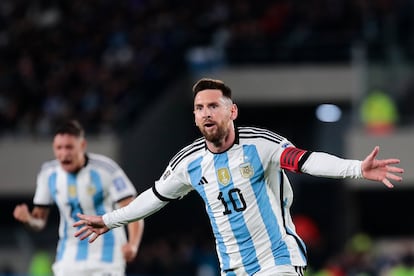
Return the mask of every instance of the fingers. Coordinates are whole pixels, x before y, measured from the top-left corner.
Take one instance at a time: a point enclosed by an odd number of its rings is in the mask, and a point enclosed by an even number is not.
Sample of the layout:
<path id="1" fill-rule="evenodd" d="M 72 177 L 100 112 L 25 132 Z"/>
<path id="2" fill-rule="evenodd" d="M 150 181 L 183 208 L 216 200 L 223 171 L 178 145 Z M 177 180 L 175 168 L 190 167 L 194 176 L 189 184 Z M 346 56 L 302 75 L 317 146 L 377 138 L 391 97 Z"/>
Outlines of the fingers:
<path id="1" fill-rule="evenodd" d="M 391 179 L 395 181 L 401 182 L 402 181 L 402 177 L 394 174 L 392 173 L 387 173 L 386 176 L 387 179 Z"/>
<path id="2" fill-rule="evenodd" d="M 81 219 L 83 220 L 80 220 L 74 223 L 73 226 L 73 227 L 86 226 L 90 226 L 91 224 L 91 222 L 90 221 L 86 219 Z"/>
<path id="3" fill-rule="evenodd" d="M 81 220 L 85 220 L 86 222 L 87 218 L 86 220 L 87 216 L 86 215 L 79 213 L 77 213 L 77 217 Z"/>
<path id="4" fill-rule="evenodd" d="M 79 238 L 80 240 L 84 240 L 88 238 L 89 238 L 88 242 L 91 243 L 95 241 L 103 232 L 99 232 L 99 229 L 95 229 L 91 220 L 92 220 L 92 216 L 90 216 L 78 213 L 77 215 L 80 220 L 74 223 L 72 227 L 81 227 L 79 230 L 74 233 L 74 236 Z"/>
<path id="5" fill-rule="evenodd" d="M 73 226 L 76 227 L 84 225 L 91 225 L 91 222 L 87 215 L 82 214 L 78 213 L 77 212 L 77 217 L 81 219 L 80 220 L 74 223 Z"/>
<path id="6" fill-rule="evenodd" d="M 24 203 L 16 205 L 15 209 L 24 210 L 28 210 L 28 206 Z"/>
<path id="7" fill-rule="evenodd" d="M 400 182 L 404 179 L 401 176 L 396 174 L 396 173 L 400 174 L 404 173 L 404 169 L 398 167 L 390 166 L 386 166 L 386 170 L 387 170 L 385 177 L 387 179 L 391 179 L 391 180 Z"/>
<path id="8" fill-rule="evenodd" d="M 379 146 L 375 146 L 377 147 L 374 147 L 373 151 L 368 155 L 367 159 L 374 160 L 378 154 L 379 152 Z"/>
<path id="9" fill-rule="evenodd" d="M 88 243 L 92 243 L 98 236 L 97 234 L 93 235 L 95 233 L 92 231 L 88 231 L 86 234 L 78 238 L 81 240 L 84 240 L 88 238 L 89 237 Z"/>
<path id="10" fill-rule="evenodd" d="M 16 206 L 13 212 L 13 215 L 15 219 L 20 221 L 23 222 L 27 222 L 28 218 L 29 220 L 30 213 L 26 204 L 20 204 Z"/>
<path id="11" fill-rule="evenodd" d="M 93 232 L 89 230 L 88 226 L 85 226 L 79 229 L 79 230 L 75 232 L 74 236 L 76 237 L 80 237 L 81 241 L 82 240 L 86 238 L 93 233 Z"/>
<path id="12" fill-rule="evenodd" d="M 89 243 L 91 243 L 95 241 L 99 236 L 100 235 L 96 233 L 89 239 Z M 88 235 L 88 236 L 94 233 L 92 231 L 91 234 Z"/>
<path id="13" fill-rule="evenodd" d="M 99 236 L 99 234 L 94 232 L 94 231 L 87 226 L 84 226 L 74 234 L 75 237 L 79 237 L 80 240 L 84 240 L 88 238 L 89 236 L 89 238 L 88 242 L 91 243 L 95 241 Z"/>
<path id="14" fill-rule="evenodd" d="M 382 181 L 386 187 L 387 186 L 389 188 L 393 188 L 394 187 L 392 183 L 386 178 L 385 177 Z"/>
<path id="15" fill-rule="evenodd" d="M 387 167 L 388 172 L 397 173 L 404 173 L 404 169 L 397 167 L 391 166 L 387 166 Z"/>
<path id="16" fill-rule="evenodd" d="M 391 165 L 399 164 L 400 163 L 400 159 L 399 159 L 391 158 L 393 159 L 389 159 L 377 160 L 378 163 L 376 163 L 380 166 L 384 166 Z"/>
<path id="17" fill-rule="evenodd" d="M 23 204 L 19 204 L 21 205 L 18 205 L 15 207 L 14 212 L 15 214 L 19 214 L 23 213 L 26 209 L 27 210 Z"/>
<path id="18" fill-rule="evenodd" d="M 403 178 L 402 177 L 389 172 L 388 172 L 382 181 L 388 188 L 393 188 L 394 186 L 390 181 L 390 179 L 394 181 L 401 182 Z M 395 168 L 398 169 L 400 168 Z M 389 171 L 391 171 L 390 169 Z M 399 169 L 398 171 L 400 171 Z"/>

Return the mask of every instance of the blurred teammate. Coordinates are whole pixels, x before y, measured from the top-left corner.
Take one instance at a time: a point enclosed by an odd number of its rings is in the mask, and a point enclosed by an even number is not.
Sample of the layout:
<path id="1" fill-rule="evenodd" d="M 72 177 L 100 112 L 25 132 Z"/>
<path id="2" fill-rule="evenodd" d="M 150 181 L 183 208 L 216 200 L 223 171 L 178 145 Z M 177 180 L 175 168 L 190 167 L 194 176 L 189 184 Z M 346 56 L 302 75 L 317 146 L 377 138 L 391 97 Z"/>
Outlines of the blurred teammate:
<path id="1" fill-rule="evenodd" d="M 124 228 L 119 228 L 103 237 L 99 242 L 93 244 L 75 239 L 72 224 L 79 219 L 75 215 L 80 212 L 93 215 L 102 215 L 113 210 L 115 205 L 122 207 L 131 202 L 136 196 L 136 190 L 121 168 L 112 160 L 102 155 L 86 152 L 87 144 L 82 126 L 76 121 L 68 121 L 56 130 L 53 142 L 53 149 L 56 160 L 44 163 L 37 177 L 37 186 L 33 201 L 34 207 L 30 213 L 27 204 L 16 205 L 14 212 L 14 218 L 35 230 L 40 230 L 45 227 L 52 204 L 56 204 L 60 212 L 59 240 L 53 270 L 55 276 L 119 276 L 124 275 L 126 262 L 132 261 L 136 256 L 143 233 L 144 223 L 142 219 L 128 225 L 128 240 Z"/>
<path id="2" fill-rule="evenodd" d="M 231 98 L 231 90 L 220 80 L 202 79 L 193 86 L 195 122 L 203 136 L 181 150 L 171 160 L 161 178 L 149 189 L 137 197 L 132 203 L 125 207 L 101 216 L 78 214 L 81 220 L 74 224 L 75 227 L 84 226 L 74 235 L 83 240 L 90 236 L 89 242 L 93 242 L 101 234 L 135 220 L 144 218 L 159 210 L 169 202 L 180 198 L 195 189 L 205 202 L 205 206 L 216 241 L 216 248 L 220 262 L 222 275 L 302 275 L 307 264 L 305 244 L 297 234 L 289 211 L 293 198 L 292 189 L 285 171 L 301 172 L 318 176 L 338 178 L 363 178 L 383 182 L 388 188 L 393 186 L 390 180 L 401 181 L 399 174 L 404 170 L 392 165 L 400 163 L 398 159 L 376 160 L 379 148 L 375 148 L 363 161 L 343 159 L 326 153 L 309 151 L 297 148 L 285 138 L 269 130 L 252 127 L 235 127 L 234 122 L 238 115 L 238 110 Z"/>

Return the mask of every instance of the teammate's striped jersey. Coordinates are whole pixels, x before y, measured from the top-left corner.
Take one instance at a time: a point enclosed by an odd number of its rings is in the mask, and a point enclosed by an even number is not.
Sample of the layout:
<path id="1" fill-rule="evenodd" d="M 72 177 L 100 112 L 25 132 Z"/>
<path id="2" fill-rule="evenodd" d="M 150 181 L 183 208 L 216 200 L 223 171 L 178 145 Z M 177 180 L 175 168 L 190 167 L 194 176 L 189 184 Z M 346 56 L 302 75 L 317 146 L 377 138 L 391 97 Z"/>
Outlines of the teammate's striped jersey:
<path id="1" fill-rule="evenodd" d="M 88 268 L 103 266 L 110 264 L 119 267 L 124 267 L 125 263 L 120 246 L 126 243 L 126 236 L 125 229 L 121 227 L 107 233 L 90 245 L 87 240 L 82 241 L 74 237 L 74 232 L 78 230 L 71 225 L 78 220 L 75 214 L 80 213 L 92 215 L 100 215 L 113 210 L 116 203 L 130 196 L 136 196 L 136 190 L 119 165 L 107 157 L 98 154 L 88 153 L 86 165 L 76 173 L 69 173 L 64 171 L 57 160 L 50 161 L 43 164 L 37 178 L 37 186 L 34 198 L 34 205 L 41 206 L 56 204 L 60 213 L 59 236 L 56 257 L 56 262 L 61 262 L 67 265 L 82 265 Z"/>
<path id="2" fill-rule="evenodd" d="M 283 150 L 287 147 L 293 146 L 288 140 L 268 130 L 250 127 L 239 127 L 236 131 L 236 140 L 233 146 L 225 152 L 217 154 L 211 153 L 206 147 L 204 138 L 200 138 L 190 145 L 181 150 L 170 162 L 162 177 L 155 183 L 154 190 L 157 196 L 164 200 L 180 198 L 194 189 L 203 198 L 216 241 L 216 247 L 221 266 L 222 272 L 227 275 L 235 275 L 234 271 L 243 271 L 247 275 L 251 275 L 260 270 L 277 265 L 290 264 L 296 266 L 306 266 L 306 253 L 305 245 L 296 233 L 289 209 L 292 203 L 293 195 L 291 186 L 287 177 L 280 166 L 280 157 Z"/>

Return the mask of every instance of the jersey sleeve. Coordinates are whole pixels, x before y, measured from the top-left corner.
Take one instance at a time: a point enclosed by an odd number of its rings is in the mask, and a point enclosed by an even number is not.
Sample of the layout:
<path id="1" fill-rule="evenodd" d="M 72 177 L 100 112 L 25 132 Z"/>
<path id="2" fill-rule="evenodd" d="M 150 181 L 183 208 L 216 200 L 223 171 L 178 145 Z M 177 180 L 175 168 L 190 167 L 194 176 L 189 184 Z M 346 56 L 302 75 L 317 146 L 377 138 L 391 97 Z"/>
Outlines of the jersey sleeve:
<path id="1" fill-rule="evenodd" d="M 154 194 L 161 200 L 168 201 L 180 199 L 183 197 L 193 189 L 188 179 L 188 175 L 186 170 L 184 164 L 179 164 L 174 170 L 169 164 L 160 179 L 156 181 L 153 187 Z"/>
<path id="2" fill-rule="evenodd" d="M 160 200 L 153 192 L 151 189 L 147 189 L 137 197 L 130 203 L 124 207 L 117 209 L 103 215 L 102 218 L 106 226 L 111 229 L 122 226 L 130 222 L 145 218 L 156 212 L 169 203 L 169 202 Z"/>
<path id="3" fill-rule="evenodd" d="M 37 176 L 36 183 L 36 187 L 35 194 L 33 200 L 33 204 L 36 205 L 51 205 L 54 203 L 52 195 L 48 184 L 49 182 L 50 172 L 46 169 L 44 169 L 45 165 L 43 165 L 41 170 L 40 171 Z"/>
<path id="4" fill-rule="evenodd" d="M 119 201 L 128 197 L 134 196 L 134 198 L 137 194 L 136 188 L 135 187 L 130 180 L 126 174 L 120 167 L 120 166 L 115 163 L 114 164 L 114 165 L 116 169 L 114 173 L 112 174 L 111 179 L 111 184 L 110 189 L 111 199 L 115 202 L 119 202 Z"/>
<path id="5" fill-rule="evenodd" d="M 322 152 L 313 152 L 302 166 L 302 172 L 316 176 L 320 176 L 334 178 L 362 178 L 362 172 L 361 165 L 362 161 L 358 160 L 344 159 L 331 154 L 326 153 Z"/>
<path id="6" fill-rule="evenodd" d="M 285 161 L 289 161 L 289 159 L 285 159 L 286 151 L 285 153 L 286 150 L 295 149 L 295 147 L 290 141 L 285 138 L 281 137 L 282 141 L 276 144 L 273 144 L 269 147 L 267 148 L 271 148 L 271 158 L 272 162 L 282 169 L 288 169 L 287 162 Z"/>
<path id="7" fill-rule="evenodd" d="M 168 202 L 180 199 L 193 189 L 188 180 L 186 173 L 185 166 L 181 164 L 174 168 L 169 164 L 160 179 L 156 181 L 153 187 L 143 192 L 125 207 L 117 209 L 102 216 L 106 226 L 110 229 L 124 225 L 130 222 L 145 218 L 150 215 L 156 212 L 168 204 Z"/>
<path id="8" fill-rule="evenodd" d="M 298 173 L 304 173 L 316 176 L 332 178 L 362 178 L 361 163 L 363 162 L 358 160 L 344 159 L 328 153 L 320 152 L 314 152 L 297 148 L 290 142 L 285 139 L 280 144 L 280 148 L 276 152 L 274 158 L 279 159 L 280 168 L 283 169 Z"/>

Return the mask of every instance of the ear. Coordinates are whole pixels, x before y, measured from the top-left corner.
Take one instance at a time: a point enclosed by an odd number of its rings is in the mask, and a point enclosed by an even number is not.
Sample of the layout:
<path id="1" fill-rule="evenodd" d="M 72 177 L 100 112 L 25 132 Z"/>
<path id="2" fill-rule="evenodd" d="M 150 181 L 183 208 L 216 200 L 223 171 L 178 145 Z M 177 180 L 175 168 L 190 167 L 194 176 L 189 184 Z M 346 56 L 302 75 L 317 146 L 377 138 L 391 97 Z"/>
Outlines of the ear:
<path id="1" fill-rule="evenodd" d="M 236 104 L 232 104 L 231 111 L 231 120 L 235 120 L 238 116 L 238 108 Z"/>
<path id="2" fill-rule="evenodd" d="M 81 144 L 81 146 L 84 152 L 86 152 L 87 144 L 86 138 L 85 140 L 83 137 Z"/>
<path id="3" fill-rule="evenodd" d="M 195 126 L 198 126 L 196 120 L 195 111 L 193 111 L 194 119 Z"/>

